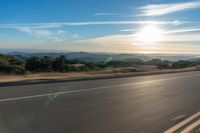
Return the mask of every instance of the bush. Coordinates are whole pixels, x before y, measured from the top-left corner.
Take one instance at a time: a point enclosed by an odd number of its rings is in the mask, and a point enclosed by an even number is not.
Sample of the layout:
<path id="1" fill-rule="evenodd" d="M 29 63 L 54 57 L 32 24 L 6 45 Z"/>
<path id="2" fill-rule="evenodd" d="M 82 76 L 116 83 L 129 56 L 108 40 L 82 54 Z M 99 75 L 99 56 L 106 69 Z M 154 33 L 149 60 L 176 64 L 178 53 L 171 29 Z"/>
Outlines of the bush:
<path id="1" fill-rule="evenodd" d="M 179 68 L 185 68 L 193 65 L 192 64 L 192 63 L 188 61 L 185 61 L 182 60 L 172 63 L 172 68 L 178 69 Z"/>
<path id="2" fill-rule="evenodd" d="M 21 74 L 24 74 L 26 72 L 24 62 L 21 60 L 10 56 L 0 55 L 0 72 L 5 73 Z"/>
<path id="3" fill-rule="evenodd" d="M 26 60 L 26 65 L 25 66 L 26 70 L 33 72 L 40 72 L 41 70 L 40 58 L 38 57 L 32 57 Z"/>
<path id="4" fill-rule="evenodd" d="M 158 69 L 169 69 L 170 67 L 170 62 L 164 61 L 156 65 Z"/>

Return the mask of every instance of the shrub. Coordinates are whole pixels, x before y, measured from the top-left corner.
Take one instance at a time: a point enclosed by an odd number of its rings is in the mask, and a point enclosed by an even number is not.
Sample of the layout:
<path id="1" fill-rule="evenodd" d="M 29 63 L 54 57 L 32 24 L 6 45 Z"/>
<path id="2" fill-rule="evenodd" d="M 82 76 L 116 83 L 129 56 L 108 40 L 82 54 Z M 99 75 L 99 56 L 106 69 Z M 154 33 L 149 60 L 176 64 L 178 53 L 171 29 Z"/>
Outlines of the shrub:
<path id="1" fill-rule="evenodd" d="M 0 72 L 5 73 L 9 73 L 20 74 L 24 74 L 26 71 L 24 66 L 25 66 L 23 61 L 21 60 L 10 56 L 0 55 Z"/>

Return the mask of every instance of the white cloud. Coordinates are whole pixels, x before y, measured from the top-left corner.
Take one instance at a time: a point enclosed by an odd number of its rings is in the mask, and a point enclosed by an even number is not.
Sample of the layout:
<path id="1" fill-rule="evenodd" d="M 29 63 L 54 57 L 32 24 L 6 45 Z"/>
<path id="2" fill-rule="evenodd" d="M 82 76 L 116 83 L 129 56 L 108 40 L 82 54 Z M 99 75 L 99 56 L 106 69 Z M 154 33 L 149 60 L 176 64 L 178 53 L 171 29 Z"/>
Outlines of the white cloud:
<path id="1" fill-rule="evenodd" d="M 21 32 L 26 33 L 29 35 L 38 39 L 45 40 L 51 40 L 56 42 L 60 42 L 64 40 L 66 35 L 67 35 L 67 32 L 63 30 L 52 31 L 45 29 L 38 29 L 26 27 L 16 27 L 17 30 Z"/>
<path id="2" fill-rule="evenodd" d="M 79 35 L 77 34 L 75 34 L 70 37 L 73 39 L 78 39 L 79 37 Z"/>
<path id="3" fill-rule="evenodd" d="M 168 34 L 179 33 L 185 33 L 192 32 L 196 32 L 200 31 L 200 28 L 186 28 L 184 29 L 178 29 L 165 31 L 164 34 Z"/>
<path id="4" fill-rule="evenodd" d="M 10 29 L 14 28 L 15 29 L 19 27 L 25 27 L 35 29 L 41 29 L 56 28 L 60 28 L 63 26 L 57 23 L 20 23 L 18 24 L 0 24 L 0 28 L 12 28 Z"/>
<path id="5" fill-rule="evenodd" d="M 63 22 L 47 23 L 30 23 L 14 24 L 0 24 L 0 28 L 13 28 L 15 29 L 21 27 L 25 27 L 33 29 L 43 29 L 56 28 L 60 28 L 66 26 L 83 26 L 100 25 L 125 25 L 142 24 L 152 24 L 165 25 L 169 24 L 176 25 L 187 23 L 189 23 L 190 22 L 182 21 L 174 20 L 176 21 L 98 21 L 82 22 Z"/>
<path id="6" fill-rule="evenodd" d="M 90 39 L 84 40 L 79 41 L 79 43 L 86 44 L 90 44 L 105 45 L 111 45 L 115 44 L 126 45 L 132 43 L 133 43 L 133 39 L 132 41 L 133 35 L 124 35 L 118 34 L 120 35 L 111 35 L 100 37 Z"/>
<path id="7" fill-rule="evenodd" d="M 18 31 L 26 33 L 38 39 L 46 39 L 55 41 L 59 42 L 67 39 L 80 39 L 79 35 L 77 34 L 71 34 L 64 30 L 54 30 L 40 29 L 25 27 L 15 27 Z M 200 31 L 200 28 L 181 28 L 183 29 L 164 30 L 163 31 L 163 35 L 164 33 L 165 37 L 163 41 L 182 41 L 180 42 L 187 41 L 200 41 L 200 34 L 197 32 Z M 80 40 L 79 43 L 99 44 L 132 44 L 137 43 L 135 37 L 136 37 L 134 33 L 132 34 L 121 34 L 111 35 L 94 38 L 84 40 Z M 125 30 L 120 30 L 123 31 L 136 31 L 139 29 L 123 29 Z M 197 34 L 192 34 L 187 32 L 194 32 Z M 179 35 L 179 33 L 185 33 L 185 35 Z"/>
<path id="8" fill-rule="evenodd" d="M 26 27 L 17 27 L 19 28 L 15 28 L 22 32 L 27 33 L 32 36 L 37 37 L 43 37 L 47 38 L 52 36 L 53 34 L 51 31 L 47 30 L 33 29 Z"/>
<path id="9" fill-rule="evenodd" d="M 97 16 L 115 16 L 120 14 L 114 13 L 95 13 L 92 15 Z"/>
<path id="10" fill-rule="evenodd" d="M 131 32 L 139 30 L 137 29 L 123 29 L 119 31 L 123 32 Z"/>
<path id="11" fill-rule="evenodd" d="M 176 35 L 170 35 L 166 36 L 163 40 L 163 42 L 185 42 L 183 43 L 188 42 L 199 42 L 200 40 L 200 33 L 196 33 L 194 34 L 190 34 Z"/>
<path id="12" fill-rule="evenodd" d="M 103 45 L 137 45 L 139 42 L 136 41 L 136 34 L 117 34 L 115 35 L 111 35 L 105 36 L 94 38 L 83 40 L 78 41 L 78 43 L 85 44 Z M 186 29 L 184 30 L 177 30 L 165 32 L 165 34 L 163 38 L 160 42 L 164 43 L 167 42 L 199 42 L 200 40 L 200 33 L 196 33 L 190 34 L 192 33 L 184 34 L 169 34 L 172 33 L 179 33 L 186 32 L 200 31 L 200 29 Z"/>
<path id="13" fill-rule="evenodd" d="M 200 28 L 182 28 L 180 29 L 167 30 L 163 30 L 162 33 L 163 34 L 177 34 L 182 33 L 195 32 L 199 32 L 200 30 Z M 119 31 L 124 32 L 136 32 L 140 30 L 141 29 L 122 29 Z"/>
<path id="14" fill-rule="evenodd" d="M 184 2 L 180 3 L 162 4 L 157 4 L 147 5 L 143 7 L 140 8 L 141 12 L 140 16 L 156 16 L 168 14 L 173 13 L 175 12 L 189 9 L 200 8 L 200 1 L 199 0 L 197 1 Z"/>
<path id="15" fill-rule="evenodd" d="M 199 50 L 200 46 L 198 45 L 193 45 L 200 41 L 200 35 L 198 32 L 197 34 L 190 35 L 192 34 L 180 35 L 171 35 L 165 36 L 164 40 L 160 42 L 153 44 L 149 45 L 145 44 L 135 41 L 136 40 L 134 35 L 130 34 L 121 34 L 111 35 L 94 38 L 89 39 L 85 40 L 77 41 L 74 43 L 85 45 L 93 46 L 99 48 L 99 50 L 103 49 L 108 51 L 111 52 L 115 51 L 116 52 L 121 52 L 125 53 L 128 52 L 128 53 L 132 52 L 137 53 L 135 52 L 144 53 L 170 53 L 199 53 Z"/>

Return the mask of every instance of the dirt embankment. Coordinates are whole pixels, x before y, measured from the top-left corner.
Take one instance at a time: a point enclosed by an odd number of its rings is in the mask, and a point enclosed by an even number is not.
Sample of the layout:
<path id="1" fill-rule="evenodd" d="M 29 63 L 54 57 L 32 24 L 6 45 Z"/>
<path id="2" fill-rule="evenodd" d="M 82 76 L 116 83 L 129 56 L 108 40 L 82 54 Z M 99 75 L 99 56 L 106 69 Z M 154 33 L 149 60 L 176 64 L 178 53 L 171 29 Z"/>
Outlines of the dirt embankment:
<path id="1" fill-rule="evenodd" d="M 18 75 L 9 75 L 1 74 L 0 77 L 0 83 L 19 82 L 23 82 L 23 81 L 27 82 L 31 82 L 57 80 L 72 80 L 79 79 L 79 80 L 83 79 L 87 79 L 110 78 L 118 77 L 135 76 L 141 76 L 146 75 L 161 74 L 172 73 L 183 72 L 199 70 L 197 68 L 193 67 L 182 69 L 173 69 L 159 70 L 152 67 L 153 68 L 148 68 L 148 69 L 144 67 L 144 68 L 137 69 L 129 67 L 125 68 L 115 68 L 117 69 L 109 68 L 101 71 L 91 72 L 83 72 L 77 73 L 79 72 L 63 73 L 52 73 L 54 72 L 48 73 L 38 73 L 34 74 Z"/>

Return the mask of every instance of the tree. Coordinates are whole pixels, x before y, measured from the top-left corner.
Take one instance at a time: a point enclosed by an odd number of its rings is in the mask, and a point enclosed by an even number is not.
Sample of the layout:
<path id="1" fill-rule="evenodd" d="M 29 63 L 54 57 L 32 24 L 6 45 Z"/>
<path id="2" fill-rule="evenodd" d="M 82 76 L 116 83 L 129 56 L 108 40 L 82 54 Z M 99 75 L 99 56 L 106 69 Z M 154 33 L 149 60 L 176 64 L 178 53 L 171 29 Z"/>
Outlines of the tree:
<path id="1" fill-rule="evenodd" d="M 41 71 L 40 64 L 40 58 L 38 57 L 32 57 L 26 60 L 26 64 L 25 68 L 29 71 L 36 72 L 40 72 Z"/>
<path id="2" fill-rule="evenodd" d="M 41 58 L 40 61 L 40 65 L 41 71 L 48 71 L 46 72 L 51 71 L 52 71 L 52 65 L 53 59 L 52 58 L 48 56 L 45 56 Z"/>
<path id="3" fill-rule="evenodd" d="M 52 64 L 53 70 L 62 72 L 66 72 L 68 68 L 66 67 L 68 67 L 67 62 L 67 57 L 65 55 L 61 55 L 58 57 L 56 57 Z"/>
<path id="4" fill-rule="evenodd" d="M 162 63 L 162 60 L 158 59 L 153 59 L 149 61 L 147 61 L 147 64 L 152 65 L 157 65 Z"/>

